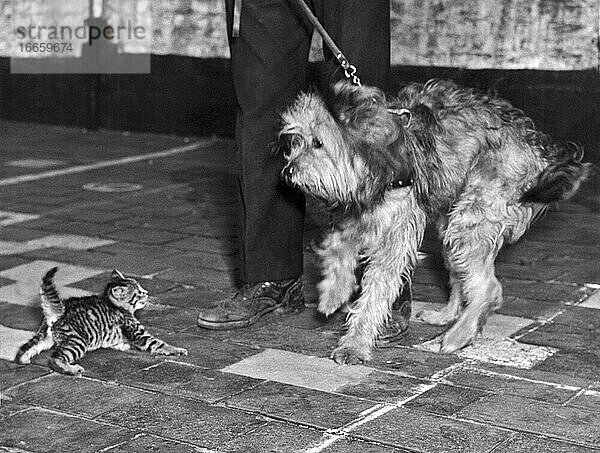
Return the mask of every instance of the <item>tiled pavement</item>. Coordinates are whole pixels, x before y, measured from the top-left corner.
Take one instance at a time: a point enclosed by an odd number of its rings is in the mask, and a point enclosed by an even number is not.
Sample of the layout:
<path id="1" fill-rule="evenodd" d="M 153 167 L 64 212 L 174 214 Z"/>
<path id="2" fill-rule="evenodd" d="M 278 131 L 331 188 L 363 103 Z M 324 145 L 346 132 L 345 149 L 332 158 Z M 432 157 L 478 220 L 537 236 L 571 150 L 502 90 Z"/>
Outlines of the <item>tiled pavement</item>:
<path id="1" fill-rule="evenodd" d="M 491 318 L 477 344 L 457 354 L 441 355 L 431 352 L 440 329 L 413 321 L 409 334 L 396 346 L 377 350 L 369 366 L 340 367 L 327 358 L 342 330 L 342 314 L 327 321 L 317 317 L 313 306 L 298 314 L 272 314 L 251 328 L 227 332 L 208 332 L 195 327 L 196 311 L 235 289 L 235 199 L 231 141 L 86 131 L 30 124 L 0 122 L 0 451 L 320 452 L 583 452 L 600 450 L 600 346 L 599 191 L 589 183 L 575 200 L 554 209 L 517 244 L 502 252 L 496 268 L 504 286 L 506 304 Z M 141 353 L 106 350 L 92 352 L 81 362 L 87 371 L 80 380 L 52 373 L 46 366 L 46 353 L 29 366 L 18 366 L 11 362 L 18 345 L 27 340 L 42 318 L 36 293 L 40 275 L 55 264 L 62 268 L 56 278 L 64 294 L 84 294 L 100 290 L 112 267 L 137 276 L 157 299 L 138 316 L 155 334 L 191 351 L 188 357 L 164 359 Z M 447 295 L 437 245 L 427 240 L 422 249 L 426 254 L 414 278 L 415 308 L 443 303 Z M 314 300 L 315 262 L 311 252 L 306 254 L 307 297 Z"/>

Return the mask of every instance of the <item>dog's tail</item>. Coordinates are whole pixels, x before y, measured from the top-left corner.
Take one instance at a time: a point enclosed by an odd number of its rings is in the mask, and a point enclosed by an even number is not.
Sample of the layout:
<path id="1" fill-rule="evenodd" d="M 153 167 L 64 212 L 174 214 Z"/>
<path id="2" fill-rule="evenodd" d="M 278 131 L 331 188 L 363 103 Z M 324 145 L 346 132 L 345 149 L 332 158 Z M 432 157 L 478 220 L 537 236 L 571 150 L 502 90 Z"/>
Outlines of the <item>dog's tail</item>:
<path id="1" fill-rule="evenodd" d="M 582 163 L 583 155 L 583 150 L 579 145 L 570 142 L 564 146 L 556 144 L 552 144 L 549 150 L 551 155 L 549 164 L 539 175 L 535 185 L 527 190 L 521 198 L 521 201 L 547 204 L 553 202 L 568 199 L 574 195 L 582 183 L 588 176 L 590 169 L 590 164 Z"/>

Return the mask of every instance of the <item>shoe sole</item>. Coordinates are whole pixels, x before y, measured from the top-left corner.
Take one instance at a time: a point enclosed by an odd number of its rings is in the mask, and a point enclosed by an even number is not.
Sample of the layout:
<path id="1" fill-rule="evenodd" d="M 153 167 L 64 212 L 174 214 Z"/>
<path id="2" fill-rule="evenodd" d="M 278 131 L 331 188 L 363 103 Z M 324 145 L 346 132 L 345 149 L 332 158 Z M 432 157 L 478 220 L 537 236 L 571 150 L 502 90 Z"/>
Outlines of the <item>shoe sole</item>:
<path id="1" fill-rule="evenodd" d="M 302 304 L 303 306 L 302 283 L 300 280 L 291 285 L 289 289 L 285 293 L 281 302 L 270 307 L 267 307 L 249 318 L 237 321 L 230 321 L 218 322 L 201 319 L 197 319 L 197 326 L 211 330 L 228 330 L 246 327 L 255 323 L 263 316 L 277 309 L 281 308 L 294 307 L 298 308 Z M 292 298 L 294 290 L 299 289 L 301 294 L 295 302 L 291 305 L 288 304 Z"/>

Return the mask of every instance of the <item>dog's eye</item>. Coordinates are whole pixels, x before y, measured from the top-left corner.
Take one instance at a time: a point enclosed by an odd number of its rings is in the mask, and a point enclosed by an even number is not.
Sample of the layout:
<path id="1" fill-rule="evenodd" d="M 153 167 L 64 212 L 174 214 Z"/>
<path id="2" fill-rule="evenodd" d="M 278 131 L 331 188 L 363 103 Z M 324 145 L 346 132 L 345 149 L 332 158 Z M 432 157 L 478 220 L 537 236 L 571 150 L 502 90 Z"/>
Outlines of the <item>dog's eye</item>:
<path id="1" fill-rule="evenodd" d="M 313 136 L 312 143 L 313 148 L 321 148 L 323 145 L 322 141 L 319 139 Z"/>

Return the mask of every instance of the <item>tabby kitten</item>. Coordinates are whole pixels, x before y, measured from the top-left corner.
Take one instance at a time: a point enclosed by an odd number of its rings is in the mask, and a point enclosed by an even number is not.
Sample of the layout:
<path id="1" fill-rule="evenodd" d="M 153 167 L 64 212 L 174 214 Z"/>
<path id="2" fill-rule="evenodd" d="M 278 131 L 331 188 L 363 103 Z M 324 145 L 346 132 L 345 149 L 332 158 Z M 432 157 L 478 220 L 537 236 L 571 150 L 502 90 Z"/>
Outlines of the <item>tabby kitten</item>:
<path id="1" fill-rule="evenodd" d="M 172 346 L 150 335 L 135 317 L 134 312 L 147 304 L 148 293 L 135 279 L 126 277 L 117 270 L 113 271 L 111 280 L 106 286 L 102 294 L 82 297 L 74 297 L 64 300 L 60 299 L 53 278 L 58 269 L 55 267 L 46 273 L 41 282 L 40 291 L 41 304 L 44 320 L 33 338 L 20 347 L 15 359 L 16 363 L 25 364 L 30 363 L 31 358 L 41 352 L 56 346 L 49 360 L 49 366 L 57 372 L 73 375 L 81 375 L 85 369 L 76 363 L 88 352 L 102 348 L 111 348 L 124 351 L 129 349 L 131 344 L 137 348 L 154 354 L 177 355 L 187 355 L 187 349 Z"/>

